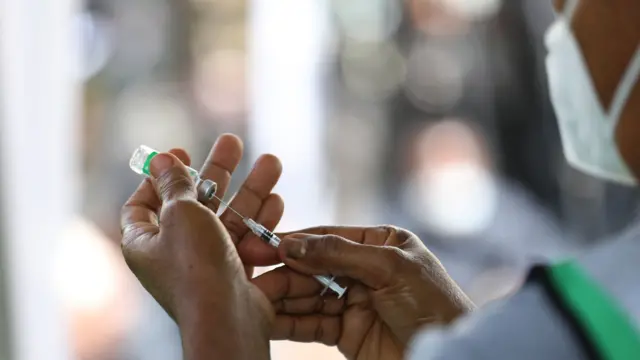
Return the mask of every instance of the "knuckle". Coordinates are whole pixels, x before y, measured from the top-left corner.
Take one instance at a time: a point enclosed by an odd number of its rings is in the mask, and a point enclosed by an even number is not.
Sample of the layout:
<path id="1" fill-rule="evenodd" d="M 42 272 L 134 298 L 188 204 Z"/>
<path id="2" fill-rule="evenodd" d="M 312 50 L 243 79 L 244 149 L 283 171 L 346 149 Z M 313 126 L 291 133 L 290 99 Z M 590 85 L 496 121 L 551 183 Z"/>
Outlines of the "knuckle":
<path id="1" fill-rule="evenodd" d="M 383 225 L 379 227 L 379 231 L 384 234 L 385 234 L 387 238 L 394 236 L 397 232 L 397 228 L 395 226 L 391 225 Z"/>
<path id="2" fill-rule="evenodd" d="M 326 235 L 318 238 L 314 241 L 309 242 L 307 251 L 313 254 L 335 254 L 341 252 L 341 246 L 342 240 L 340 237 L 333 235 Z"/>
<path id="3" fill-rule="evenodd" d="M 401 247 L 408 245 L 418 239 L 416 235 L 409 231 L 405 229 L 392 225 L 383 225 L 378 227 L 385 235 L 385 245 Z"/>
<path id="4" fill-rule="evenodd" d="M 379 225 L 367 229 L 365 237 L 367 243 L 374 244 L 379 246 L 388 245 L 394 245 L 394 235 L 396 231 L 395 227 L 391 225 Z"/>
<path id="5" fill-rule="evenodd" d="M 177 171 L 181 169 L 175 169 L 166 172 L 158 177 L 156 181 L 159 186 L 159 190 L 161 198 L 176 189 L 188 189 L 193 191 L 194 185 L 192 179 L 188 176 L 182 172 Z"/>
<path id="6" fill-rule="evenodd" d="M 396 273 L 406 267 L 408 258 L 406 253 L 402 250 L 396 247 L 386 246 L 380 248 L 382 256 L 385 260 L 385 267 L 388 268 L 390 273 Z"/>
<path id="7" fill-rule="evenodd" d="M 193 199 L 177 198 L 179 199 L 173 199 L 167 202 L 163 205 L 162 212 L 163 216 L 168 217 L 179 217 L 199 211 L 201 209 L 201 205 L 197 201 Z"/>
<path id="8" fill-rule="evenodd" d="M 408 230 L 400 228 L 396 228 L 396 235 L 401 242 L 405 242 L 408 241 L 412 239 L 417 239 L 417 237 L 415 234 Z"/>

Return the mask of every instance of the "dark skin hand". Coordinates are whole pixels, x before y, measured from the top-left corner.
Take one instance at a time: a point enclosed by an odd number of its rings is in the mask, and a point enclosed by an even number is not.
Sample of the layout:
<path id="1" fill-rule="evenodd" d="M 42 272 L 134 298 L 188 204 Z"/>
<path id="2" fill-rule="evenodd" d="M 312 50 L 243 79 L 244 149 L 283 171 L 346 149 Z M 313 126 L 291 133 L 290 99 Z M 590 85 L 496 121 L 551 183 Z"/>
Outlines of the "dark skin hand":
<path id="1" fill-rule="evenodd" d="M 418 328 L 425 324 L 450 321 L 473 308 L 472 304 L 448 276 L 439 262 L 412 233 L 391 227 L 363 228 L 320 228 L 304 230 L 297 238 L 285 237 L 278 252 L 250 234 L 236 215 L 227 211 L 218 219 L 211 210 L 218 208 L 213 203 L 209 209 L 197 202 L 193 185 L 181 163 L 189 164 L 188 156 L 182 150 L 174 150 L 175 158 L 163 153 L 151 162 L 151 170 L 155 180 L 146 180 L 123 208 L 123 251 L 128 264 L 141 282 L 177 322 L 181 329 L 185 359 L 259 359 L 269 357 L 268 338 L 301 341 L 317 341 L 336 346 L 350 359 L 400 359 L 408 342 Z M 259 160 L 231 206 L 273 228 L 282 214 L 281 198 L 268 194 L 280 175 L 279 162 L 269 163 L 273 157 L 266 156 Z M 219 184 L 219 197 L 225 189 L 237 158 L 233 153 L 235 138 L 223 137 L 214 148 L 202 173 L 203 177 L 212 178 Z M 345 299 L 319 298 L 320 284 L 303 273 L 331 273 L 353 279 Z M 276 264 L 281 257 L 290 266 L 277 269 L 250 282 L 244 273 L 251 273 L 253 266 Z"/>
<path id="2" fill-rule="evenodd" d="M 426 248 L 416 236 L 405 230 L 389 226 L 363 228 L 355 227 L 321 227 L 302 230 L 293 235 L 281 235 L 283 240 L 277 252 L 288 267 L 281 267 L 252 280 L 272 302 L 277 314 L 271 339 L 304 342 L 318 342 L 337 347 L 346 358 L 359 360 L 402 359 L 405 349 L 413 334 L 424 325 L 434 323 L 447 323 L 475 307 L 449 276 L 439 261 Z M 319 296 L 322 286 L 306 274 L 332 274 L 352 279 L 344 299 L 339 299 L 334 295 Z"/>
<path id="3" fill-rule="evenodd" d="M 230 203 L 231 207 L 244 215 L 254 219 L 272 231 L 281 220 L 284 210 L 284 202 L 279 195 L 271 192 L 277 183 L 282 173 L 282 166 L 280 161 L 276 156 L 266 154 L 259 157 L 254 164 L 252 169 L 243 184 Z M 243 143 L 236 135 L 225 134 L 220 137 L 212 148 L 200 172 L 202 178 L 215 181 L 218 185 L 216 196 L 223 199 L 233 173 L 243 156 Z M 244 266 L 249 278 L 253 273 L 253 266 L 260 266 L 272 263 L 278 259 L 271 247 L 263 242 L 251 233 L 239 217 L 230 210 L 226 210 L 220 215 L 220 219 L 229 233 L 232 241 L 236 246 L 241 259 L 245 257 L 252 259 L 251 266 Z M 188 167 L 190 163 L 189 156 L 182 150 L 177 150 L 180 158 Z M 219 201 L 215 200 L 206 205 L 213 211 L 217 213 L 219 206 Z"/>
<path id="4" fill-rule="evenodd" d="M 177 322 L 181 331 L 185 359 L 269 359 L 269 338 L 273 317 L 273 311 L 267 299 L 250 282 L 246 275 L 253 268 L 243 266 L 235 246 L 241 249 L 245 241 L 252 250 L 268 246 L 253 238 L 238 223 L 239 219 L 224 212 L 219 219 L 212 210 L 217 208 L 217 204 L 211 204 L 209 208 L 197 202 L 193 183 L 183 166 L 191 162 L 183 150 L 175 150 L 170 154 L 159 154 L 153 160 L 150 167 L 154 180 L 146 179 L 127 202 L 122 210 L 123 253 L 128 265 L 144 286 Z M 274 156 L 264 156 L 259 159 L 233 202 L 235 206 L 256 217 L 272 228 L 278 223 L 283 209 L 282 200 L 276 195 L 269 195 L 279 176 L 282 168 Z M 214 147 L 202 172 L 203 177 L 211 178 L 219 184 L 218 195 L 222 195 L 226 189 L 233 170 L 241 158 L 242 146 L 237 137 L 228 135 L 220 138 Z"/>

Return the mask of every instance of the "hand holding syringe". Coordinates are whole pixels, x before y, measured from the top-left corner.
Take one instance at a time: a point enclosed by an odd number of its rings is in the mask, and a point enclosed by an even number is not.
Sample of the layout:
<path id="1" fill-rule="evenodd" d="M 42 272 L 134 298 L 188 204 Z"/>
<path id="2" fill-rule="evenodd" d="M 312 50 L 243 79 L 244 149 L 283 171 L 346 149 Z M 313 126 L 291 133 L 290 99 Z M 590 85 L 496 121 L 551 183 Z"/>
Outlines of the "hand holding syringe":
<path id="1" fill-rule="evenodd" d="M 278 247 L 281 241 L 278 237 L 262 225 L 249 218 L 243 216 L 232 208 L 230 207 L 223 201 L 218 198 L 226 207 L 230 209 L 236 214 L 241 217 L 245 225 L 249 228 L 251 232 L 270 245 L 276 248 Z M 319 282 L 325 286 L 323 293 L 329 288 L 341 298 L 345 293 L 347 288 L 341 286 L 335 282 L 335 277 L 331 277 L 320 275 L 313 275 Z"/>
<path id="2" fill-rule="evenodd" d="M 217 184 L 210 180 L 200 178 L 198 172 L 194 169 L 188 167 L 188 171 L 195 183 L 198 193 L 198 200 L 205 202 L 215 199 L 219 200 L 224 206 L 232 211 L 239 216 L 251 232 L 270 245 L 277 248 L 280 243 L 280 239 L 265 227 L 251 219 L 244 216 L 231 207 L 221 199 L 215 195 Z M 149 167 L 151 160 L 158 152 L 143 145 L 135 150 L 130 160 L 130 166 L 133 171 L 141 175 L 150 176 Z M 345 293 L 348 288 L 339 286 L 335 281 L 335 277 L 316 275 L 314 277 L 325 286 L 323 293 L 329 288 L 341 298 Z"/>

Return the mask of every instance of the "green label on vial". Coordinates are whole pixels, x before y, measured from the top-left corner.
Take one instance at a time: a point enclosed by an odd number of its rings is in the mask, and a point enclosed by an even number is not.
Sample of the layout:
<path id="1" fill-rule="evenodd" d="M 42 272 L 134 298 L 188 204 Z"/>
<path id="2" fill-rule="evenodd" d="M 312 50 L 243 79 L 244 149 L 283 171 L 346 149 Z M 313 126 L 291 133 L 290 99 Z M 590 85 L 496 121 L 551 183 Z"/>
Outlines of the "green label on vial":
<path id="1" fill-rule="evenodd" d="M 151 160 L 159 153 L 155 152 L 150 153 L 148 157 L 147 157 L 143 166 L 142 171 L 143 173 L 150 176 L 151 175 L 150 172 L 149 168 Z"/>

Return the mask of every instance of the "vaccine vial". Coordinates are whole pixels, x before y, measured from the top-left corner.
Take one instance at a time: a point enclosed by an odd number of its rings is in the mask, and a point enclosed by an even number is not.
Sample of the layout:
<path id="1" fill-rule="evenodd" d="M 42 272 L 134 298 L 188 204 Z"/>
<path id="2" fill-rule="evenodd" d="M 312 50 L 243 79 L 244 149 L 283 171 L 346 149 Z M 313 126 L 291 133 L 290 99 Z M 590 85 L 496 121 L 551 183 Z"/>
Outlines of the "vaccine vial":
<path id="1" fill-rule="evenodd" d="M 129 164 L 131 169 L 138 174 L 145 176 L 151 176 L 149 168 L 151 161 L 159 152 L 145 145 L 140 145 L 133 153 L 130 159 Z M 217 184 L 211 180 L 205 179 L 201 179 L 198 172 L 194 168 L 187 167 L 187 170 L 190 176 L 196 185 L 196 188 L 198 192 L 198 196 L 201 201 L 206 201 L 211 200 L 215 197 L 215 193 L 217 189 Z"/>

